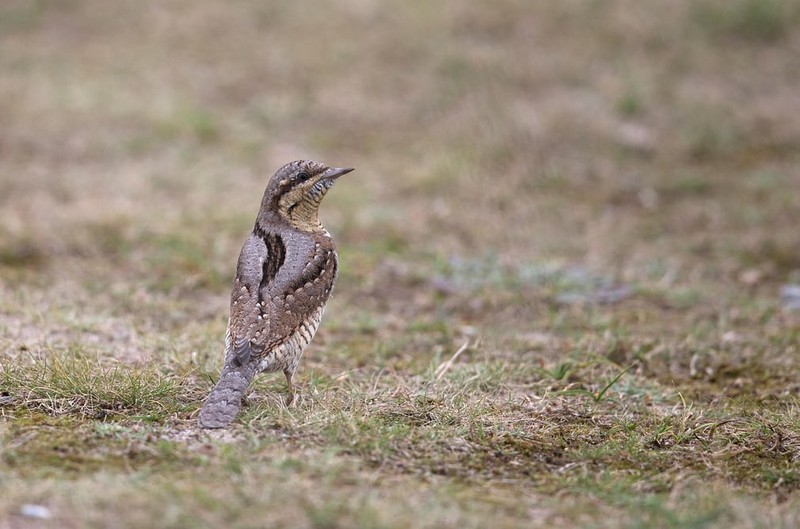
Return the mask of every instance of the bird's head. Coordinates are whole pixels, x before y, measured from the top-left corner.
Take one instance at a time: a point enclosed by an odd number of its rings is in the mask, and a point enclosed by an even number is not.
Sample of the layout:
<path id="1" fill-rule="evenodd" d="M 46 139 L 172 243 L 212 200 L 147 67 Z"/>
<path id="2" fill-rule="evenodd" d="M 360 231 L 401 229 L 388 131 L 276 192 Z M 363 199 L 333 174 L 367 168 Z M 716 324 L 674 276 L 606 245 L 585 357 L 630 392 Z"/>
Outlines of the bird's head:
<path id="1" fill-rule="evenodd" d="M 352 168 L 341 168 L 329 167 L 317 161 L 297 160 L 286 164 L 277 171 L 268 184 L 262 201 L 259 222 L 264 222 L 270 217 L 277 215 L 298 230 L 312 232 L 323 229 L 318 219 L 318 212 L 320 203 L 337 178 L 352 171 Z"/>

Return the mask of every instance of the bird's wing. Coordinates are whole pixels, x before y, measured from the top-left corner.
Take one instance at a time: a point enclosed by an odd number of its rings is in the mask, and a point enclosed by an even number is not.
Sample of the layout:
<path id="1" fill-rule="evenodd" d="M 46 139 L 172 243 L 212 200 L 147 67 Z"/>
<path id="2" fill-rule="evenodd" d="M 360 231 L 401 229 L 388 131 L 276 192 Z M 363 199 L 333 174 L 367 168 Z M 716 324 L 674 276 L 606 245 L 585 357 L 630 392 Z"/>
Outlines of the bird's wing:
<path id="1" fill-rule="evenodd" d="M 264 337 L 268 349 L 278 344 L 293 334 L 318 312 L 319 308 L 325 305 L 331 293 L 337 272 L 338 263 L 335 251 L 332 247 L 324 247 L 312 241 L 297 257 L 301 258 L 301 262 L 286 262 L 287 271 L 292 270 L 289 274 L 279 276 L 275 282 L 269 285 L 267 315 L 271 325 Z"/>
<path id="2" fill-rule="evenodd" d="M 271 256 L 265 240 L 256 233 L 252 233 L 244 243 L 239 257 L 235 279 L 231 294 L 230 317 L 226 341 L 227 354 L 232 354 L 239 365 L 244 365 L 252 356 L 260 351 L 254 350 L 254 340 L 269 329 L 269 320 L 264 318 L 266 313 L 263 306 L 260 294 L 266 265 L 275 256 Z"/>
<path id="3" fill-rule="evenodd" d="M 287 258 L 286 247 L 282 238 L 276 234 L 253 233 L 244 244 L 240 256 L 231 299 L 231 315 L 229 325 L 229 338 L 225 341 L 228 350 L 241 366 L 253 358 L 258 358 L 291 335 L 326 302 L 330 294 L 337 271 L 337 260 L 334 248 L 325 248 L 313 242 L 292 245 L 298 248 Z"/>

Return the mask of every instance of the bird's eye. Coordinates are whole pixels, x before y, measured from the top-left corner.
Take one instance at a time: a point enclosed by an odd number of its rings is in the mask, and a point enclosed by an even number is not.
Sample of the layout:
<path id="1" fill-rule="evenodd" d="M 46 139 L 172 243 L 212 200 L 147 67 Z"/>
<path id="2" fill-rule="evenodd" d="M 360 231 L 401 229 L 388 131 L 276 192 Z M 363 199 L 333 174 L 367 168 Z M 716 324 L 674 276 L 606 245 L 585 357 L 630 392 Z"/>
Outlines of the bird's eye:
<path id="1" fill-rule="evenodd" d="M 302 181 L 306 180 L 311 177 L 310 176 L 309 173 L 305 172 L 306 171 L 302 171 L 297 174 L 297 179 Z"/>

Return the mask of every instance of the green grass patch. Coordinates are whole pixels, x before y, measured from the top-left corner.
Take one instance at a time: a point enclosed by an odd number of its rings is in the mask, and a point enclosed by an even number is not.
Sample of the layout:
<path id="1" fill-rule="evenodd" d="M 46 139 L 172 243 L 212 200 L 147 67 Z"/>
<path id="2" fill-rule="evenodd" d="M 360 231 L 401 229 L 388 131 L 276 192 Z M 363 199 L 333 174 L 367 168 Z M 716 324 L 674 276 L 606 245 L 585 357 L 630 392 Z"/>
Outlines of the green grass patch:
<path id="1" fill-rule="evenodd" d="M 20 363 L 6 362 L 0 374 L 0 383 L 3 389 L 6 405 L 2 410 L 14 417 L 18 410 L 33 411 L 55 416 L 73 416 L 101 420 L 119 420 L 161 421 L 167 417 L 186 413 L 194 407 L 191 399 L 197 395 L 188 378 L 161 373 L 157 368 L 148 366 L 135 366 L 116 363 L 112 365 L 102 365 L 98 359 L 78 354 L 68 354 L 63 356 L 51 355 Z"/>

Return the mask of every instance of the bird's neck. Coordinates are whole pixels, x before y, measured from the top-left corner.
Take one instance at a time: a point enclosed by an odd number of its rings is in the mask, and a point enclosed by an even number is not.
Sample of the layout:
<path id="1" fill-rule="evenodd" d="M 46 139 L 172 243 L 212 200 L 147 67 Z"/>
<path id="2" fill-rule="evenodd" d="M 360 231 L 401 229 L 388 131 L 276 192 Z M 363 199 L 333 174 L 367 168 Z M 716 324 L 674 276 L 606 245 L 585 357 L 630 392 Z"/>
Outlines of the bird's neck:
<path id="1" fill-rule="evenodd" d="M 304 208 L 302 204 L 298 204 L 297 206 L 286 211 L 276 212 L 270 211 L 260 214 L 256 223 L 257 228 L 264 232 L 282 231 L 286 229 L 298 231 L 310 235 L 320 234 L 325 236 L 329 236 L 328 232 L 319 221 L 318 214 L 318 210 L 310 211 Z"/>
<path id="2" fill-rule="evenodd" d="M 282 216 L 294 228 L 305 232 L 314 233 L 325 229 L 321 224 L 318 217 L 318 208 L 306 201 L 301 201 L 284 212 Z"/>

